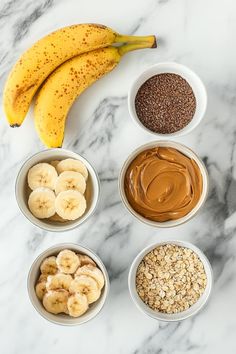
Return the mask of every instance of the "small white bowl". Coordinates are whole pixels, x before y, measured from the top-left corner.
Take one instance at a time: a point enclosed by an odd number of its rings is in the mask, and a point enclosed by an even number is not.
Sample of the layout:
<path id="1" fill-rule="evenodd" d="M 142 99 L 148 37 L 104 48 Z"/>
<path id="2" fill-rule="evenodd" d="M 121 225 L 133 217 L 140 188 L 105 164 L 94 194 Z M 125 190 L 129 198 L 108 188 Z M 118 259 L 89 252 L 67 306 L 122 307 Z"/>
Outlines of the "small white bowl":
<path id="1" fill-rule="evenodd" d="M 84 323 L 90 320 L 96 316 L 100 312 L 104 305 L 109 292 L 110 285 L 109 284 L 109 277 L 105 267 L 103 263 L 99 257 L 91 250 L 83 246 L 71 243 L 63 243 L 54 246 L 46 250 L 37 257 L 33 263 L 29 271 L 27 282 L 28 294 L 31 302 L 34 307 L 40 315 L 49 321 L 56 324 L 69 326 L 74 325 L 79 325 Z M 70 317 L 69 315 L 63 314 L 59 314 L 57 315 L 47 312 L 38 298 L 35 292 L 35 286 L 39 277 L 40 273 L 40 265 L 44 259 L 50 256 L 54 255 L 56 256 L 62 249 L 69 249 L 79 253 L 87 255 L 93 259 L 102 272 L 104 276 L 105 280 L 105 284 L 102 290 L 100 298 L 94 303 L 90 305 L 86 313 L 81 316 L 77 318 Z"/>
<path id="2" fill-rule="evenodd" d="M 169 240 L 171 241 L 158 242 L 149 246 L 144 249 L 137 255 L 132 264 L 130 268 L 128 279 L 128 285 L 130 294 L 133 301 L 140 311 L 153 318 L 157 320 L 166 321 L 168 322 L 179 321 L 186 319 L 196 314 L 201 310 L 208 300 L 212 289 L 213 283 L 213 274 L 211 266 L 208 260 L 204 254 L 199 248 L 192 244 L 187 242 L 174 240 Z M 167 314 L 152 310 L 149 306 L 144 303 L 139 296 L 136 290 L 136 275 L 138 267 L 145 255 L 157 247 L 166 244 L 172 244 L 183 247 L 188 248 L 194 251 L 199 257 L 203 264 L 206 273 L 207 279 L 207 284 L 206 288 L 204 292 L 195 304 L 185 311 L 174 314 Z"/>
<path id="3" fill-rule="evenodd" d="M 194 216 L 200 209 L 204 204 L 207 197 L 208 191 L 208 174 L 205 166 L 202 160 L 190 149 L 184 145 L 173 141 L 155 141 L 148 143 L 141 146 L 131 153 L 124 163 L 120 172 L 119 181 L 119 190 L 122 201 L 125 206 L 132 215 L 142 222 L 155 227 L 166 228 L 176 226 L 182 224 L 186 222 Z M 143 151 L 150 148 L 157 147 L 157 146 L 166 147 L 170 147 L 174 148 L 190 158 L 195 160 L 201 172 L 203 180 L 203 187 L 202 194 L 197 204 L 188 214 L 181 218 L 174 220 L 167 221 L 161 222 L 149 220 L 136 212 L 129 203 L 125 193 L 124 184 L 125 176 L 127 169 L 136 156 Z"/>
<path id="4" fill-rule="evenodd" d="M 80 155 L 74 152 L 60 148 L 56 149 L 50 149 L 39 152 L 27 159 L 20 169 L 17 176 L 15 186 L 15 194 L 18 205 L 22 213 L 31 223 L 40 228 L 49 231 L 56 232 L 72 230 L 80 225 L 92 215 L 97 205 L 100 191 L 100 185 L 97 173 L 88 161 Z M 59 160 L 66 159 L 71 158 L 82 161 L 88 169 L 88 176 L 86 192 L 87 196 L 86 198 L 87 204 L 86 210 L 83 216 L 78 219 L 73 221 L 59 222 L 48 220 L 46 219 L 42 220 L 35 217 L 30 211 L 28 207 L 28 192 L 27 175 L 30 168 L 40 162 L 49 162 L 53 160 Z"/>
<path id="5" fill-rule="evenodd" d="M 174 62 L 164 62 L 153 65 L 139 75 L 132 85 L 129 91 L 128 96 L 128 106 L 129 112 L 135 123 L 144 130 L 157 137 L 161 138 L 165 138 L 175 137 L 187 134 L 191 132 L 198 125 L 202 119 L 205 113 L 207 104 L 207 95 L 205 87 L 201 80 L 192 70 L 185 66 Z M 138 118 L 135 107 L 135 98 L 139 89 L 143 83 L 153 76 L 158 74 L 162 74 L 165 73 L 173 73 L 179 75 L 185 79 L 191 87 L 194 93 L 196 100 L 196 110 L 194 115 L 191 121 L 184 127 L 180 130 L 176 132 L 168 134 L 163 134 L 154 132 L 145 127 Z"/>

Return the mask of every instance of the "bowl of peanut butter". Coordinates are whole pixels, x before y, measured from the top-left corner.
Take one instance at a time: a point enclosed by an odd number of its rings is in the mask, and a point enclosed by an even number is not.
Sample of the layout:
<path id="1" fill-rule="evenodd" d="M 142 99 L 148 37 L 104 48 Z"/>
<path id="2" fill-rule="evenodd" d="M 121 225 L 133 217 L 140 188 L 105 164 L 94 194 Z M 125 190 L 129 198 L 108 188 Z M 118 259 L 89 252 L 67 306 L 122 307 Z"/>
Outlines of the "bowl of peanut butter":
<path id="1" fill-rule="evenodd" d="M 120 173 L 119 184 L 119 188 L 122 201 L 131 214 L 143 222 L 152 226 L 159 227 L 172 227 L 184 223 L 193 217 L 203 205 L 207 197 L 208 189 L 208 174 L 205 166 L 202 160 L 190 149 L 184 145 L 171 141 L 156 141 L 143 145 L 130 154 L 123 166 Z"/>

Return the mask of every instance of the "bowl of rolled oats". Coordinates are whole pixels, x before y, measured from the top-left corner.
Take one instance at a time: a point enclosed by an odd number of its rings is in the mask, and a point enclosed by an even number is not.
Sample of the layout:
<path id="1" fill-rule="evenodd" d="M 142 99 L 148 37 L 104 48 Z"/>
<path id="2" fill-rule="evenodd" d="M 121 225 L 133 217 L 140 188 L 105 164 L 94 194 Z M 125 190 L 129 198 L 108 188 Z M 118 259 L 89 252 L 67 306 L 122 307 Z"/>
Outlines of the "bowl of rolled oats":
<path id="1" fill-rule="evenodd" d="M 138 254 L 134 260 L 130 268 L 128 282 L 130 294 L 132 299 L 138 308 L 143 312 L 153 318 L 164 321 L 180 321 L 194 315 L 201 310 L 209 298 L 212 289 L 213 281 L 213 275 L 211 266 L 208 260 L 201 250 L 194 245 L 188 242 L 171 240 L 171 241 L 158 242 L 147 247 Z"/>

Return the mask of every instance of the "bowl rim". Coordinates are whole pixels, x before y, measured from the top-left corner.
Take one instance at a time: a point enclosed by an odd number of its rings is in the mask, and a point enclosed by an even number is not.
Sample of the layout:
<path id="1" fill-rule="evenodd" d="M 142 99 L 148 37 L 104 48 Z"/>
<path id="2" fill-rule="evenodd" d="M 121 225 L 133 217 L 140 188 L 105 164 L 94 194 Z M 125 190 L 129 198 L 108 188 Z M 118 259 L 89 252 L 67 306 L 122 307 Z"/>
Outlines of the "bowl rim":
<path id="1" fill-rule="evenodd" d="M 15 199 L 17 203 L 19 209 L 24 217 L 32 224 L 38 228 L 45 231 L 54 232 L 60 232 L 58 233 L 74 230 L 88 220 L 95 212 L 99 202 L 100 198 L 101 187 L 99 177 L 97 172 L 90 162 L 86 158 L 74 151 L 62 148 L 55 148 L 53 149 L 45 149 L 37 152 L 32 155 L 26 159 L 20 167 L 17 173 L 15 180 L 15 189 L 14 187 L 15 195 Z M 72 154 L 78 155 L 78 159 L 81 158 L 86 161 L 86 162 L 90 167 L 94 174 L 96 178 L 97 197 L 92 210 L 82 221 L 77 220 L 77 223 L 69 225 L 65 228 L 66 225 L 62 225 L 57 229 L 55 229 L 49 225 L 47 227 L 43 225 L 38 225 L 34 220 L 34 218 L 29 218 L 24 211 L 19 200 L 20 200 L 18 192 L 19 188 L 19 179 L 23 170 L 25 165 L 32 159 L 37 156 L 43 153 L 46 153 L 49 152 L 53 154 L 57 152 Z M 73 158 L 68 155 L 67 159 L 68 158 Z"/>
<path id="2" fill-rule="evenodd" d="M 211 296 L 214 283 L 214 277 L 212 267 L 208 259 L 202 250 L 194 244 L 190 242 L 175 239 L 173 240 L 167 239 L 169 240 L 155 242 L 147 246 L 138 253 L 133 260 L 129 270 L 128 279 L 128 285 L 130 296 L 133 302 L 138 309 L 147 316 L 159 321 L 166 322 L 175 322 L 182 321 L 191 317 L 195 315 L 199 312 L 205 307 L 209 300 Z M 176 314 L 164 314 L 169 316 L 168 320 L 159 317 L 160 312 L 150 309 L 139 297 L 137 293 L 135 284 L 133 284 L 132 279 L 136 273 L 138 266 L 144 257 L 155 248 L 162 245 L 166 245 L 167 244 L 173 244 L 182 247 L 188 248 L 194 251 L 198 256 L 203 264 L 207 277 L 207 286 L 202 294 L 195 304 L 193 304 L 190 308 L 195 305 L 199 304 L 199 300 L 205 295 L 205 300 L 197 307 L 190 313 L 183 315 L 187 310 L 180 312 Z M 182 314 L 181 318 L 173 318 L 172 315 L 180 315 Z M 137 300 L 138 297 L 144 306 L 141 306 Z"/>
<path id="3" fill-rule="evenodd" d="M 130 213 L 137 219 L 147 225 L 157 228 L 168 228 L 175 227 L 179 225 L 183 224 L 192 219 L 199 211 L 203 206 L 208 196 L 209 188 L 209 177 L 208 172 L 204 163 L 201 158 L 197 156 L 197 155 L 192 149 L 185 145 L 175 141 L 171 140 L 155 140 L 144 144 L 138 147 L 130 153 L 123 163 L 119 173 L 118 182 L 119 193 L 123 204 Z M 201 196 L 196 206 L 187 214 L 183 217 L 178 219 L 162 222 L 153 221 L 146 218 L 139 214 L 132 208 L 127 199 L 124 188 L 124 180 L 126 171 L 128 167 L 133 160 L 138 154 L 147 149 L 158 146 L 172 147 L 186 155 L 185 151 L 192 157 L 197 164 L 201 172 L 203 180 L 203 188 Z"/>
<path id="4" fill-rule="evenodd" d="M 191 132 L 198 126 L 204 117 L 206 112 L 207 104 L 208 100 L 206 88 L 202 80 L 197 73 L 187 66 L 173 61 L 166 61 L 157 63 L 148 67 L 139 74 L 135 78 L 130 87 L 128 93 L 128 110 L 131 117 L 134 123 L 140 128 L 144 131 L 156 137 L 156 138 L 165 139 L 178 137 L 189 134 Z M 136 87 L 140 88 L 143 83 L 149 79 L 140 80 L 143 76 L 147 75 L 156 68 L 160 69 L 163 67 L 169 67 L 170 73 L 175 69 L 178 70 L 182 70 L 183 73 L 187 73 L 192 76 L 193 80 L 199 88 L 199 91 L 201 91 L 203 98 L 201 101 L 201 112 L 195 122 L 193 122 L 196 111 L 191 121 L 185 126 L 181 129 L 175 132 L 171 133 L 159 133 L 152 131 L 142 124 L 137 115 L 135 109 L 133 109 L 133 99 L 135 98 L 133 92 L 136 91 Z M 183 78 L 188 82 L 192 89 L 196 98 L 196 90 L 190 84 L 183 74 Z M 143 81 L 141 84 L 137 84 L 139 80 Z M 156 74 L 152 73 L 149 77 L 150 78 Z M 163 70 L 163 74 L 168 71 Z M 179 73 L 180 77 L 182 75 Z M 190 127 L 190 122 L 192 124 Z"/>
<path id="5" fill-rule="evenodd" d="M 100 257 L 92 250 L 88 247 L 86 247 L 81 244 L 77 244 L 72 242 L 68 243 L 62 242 L 64 243 L 59 243 L 52 246 L 48 248 L 43 251 L 35 258 L 30 267 L 28 271 L 27 280 L 27 290 L 28 296 L 32 305 L 38 314 L 46 320 L 54 324 L 58 325 L 71 327 L 72 326 L 78 326 L 86 323 L 96 317 L 101 311 L 105 305 L 108 296 L 110 291 L 110 281 L 108 273 L 106 267 Z M 91 253 L 94 261 L 98 260 L 100 262 L 99 267 L 104 275 L 105 281 L 104 293 L 105 293 L 102 305 L 96 313 L 91 317 L 86 319 L 79 323 L 74 322 L 68 323 L 64 323 L 48 318 L 43 312 L 39 310 L 35 304 L 34 300 L 32 296 L 31 289 L 34 291 L 33 284 L 30 284 L 30 278 L 35 267 L 37 262 L 47 253 L 56 249 L 61 248 L 61 250 L 65 249 L 74 249 L 78 247 L 82 249 L 87 256 L 87 251 Z M 101 269 L 101 265 L 102 267 L 104 269 Z"/>

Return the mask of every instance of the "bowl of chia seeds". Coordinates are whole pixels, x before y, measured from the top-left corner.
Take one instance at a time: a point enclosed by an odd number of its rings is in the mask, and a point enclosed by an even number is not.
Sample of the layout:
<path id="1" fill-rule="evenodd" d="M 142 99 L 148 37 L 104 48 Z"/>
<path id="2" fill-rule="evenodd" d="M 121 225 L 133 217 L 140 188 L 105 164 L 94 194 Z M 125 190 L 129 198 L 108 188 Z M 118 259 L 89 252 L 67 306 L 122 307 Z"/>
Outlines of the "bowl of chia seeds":
<path id="1" fill-rule="evenodd" d="M 166 62 L 157 64 L 149 68 L 145 71 L 141 73 L 131 86 L 128 96 L 128 103 L 129 113 L 137 125 L 146 131 L 156 136 L 162 137 L 177 137 L 191 132 L 200 122 L 205 114 L 207 103 L 207 95 L 205 87 L 200 78 L 194 72 L 184 65 L 172 62 Z"/>

